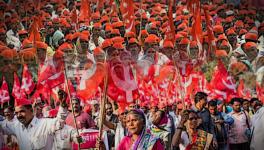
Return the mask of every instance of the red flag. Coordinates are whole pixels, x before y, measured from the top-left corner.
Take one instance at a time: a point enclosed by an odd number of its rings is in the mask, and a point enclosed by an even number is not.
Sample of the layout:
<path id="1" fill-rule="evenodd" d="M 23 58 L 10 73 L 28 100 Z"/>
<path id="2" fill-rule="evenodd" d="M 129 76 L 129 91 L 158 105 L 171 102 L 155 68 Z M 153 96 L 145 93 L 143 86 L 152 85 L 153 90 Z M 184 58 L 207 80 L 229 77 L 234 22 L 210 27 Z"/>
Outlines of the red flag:
<path id="1" fill-rule="evenodd" d="M 30 34 L 28 40 L 32 42 L 39 41 L 41 41 L 41 36 L 39 32 L 39 19 L 41 18 L 35 17 L 34 16 L 33 21 L 30 28 Z"/>
<path id="2" fill-rule="evenodd" d="M 9 101 L 10 99 L 8 88 L 8 85 L 6 81 L 4 76 L 3 75 L 2 85 L 0 91 L 0 103 L 2 104 Z"/>
<path id="3" fill-rule="evenodd" d="M 41 86 L 45 84 L 48 84 L 50 88 L 53 88 L 63 83 L 64 83 L 65 79 L 63 68 L 62 64 L 59 63 L 61 62 L 57 62 L 57 63 L 50 58 L 51 59 L 48 59 L 42 67 L 41 66 L 39 72 L 38 85 Z"/>
<path id="4" fill-rule="evenodd" d="M 99 86 L 102 82 L 106 74 L 106 64 L 100 63 L 96 63 L 98 64 L 94 64 L 91 68 L 87 69 L 85 73 L 82 76 L 78 87 L 77 88 L 77 95 L 83 99 L 83 100 L 87 100 L 88 99 L 95 94 L 98 89 Z"/>
<path id="5" fill-rule="evenodd" d="M 234 83 L 234 79 L 228 73 L 224 65 L 220 60 L 218 63 L 217 69 L 214 72 L 212 76 L 213 77 L 210 83 L 211 85 L 211 87 L 217 95 L 222 95 L 225 100 L 229 95 L 237 93 L 236 92 L 236 84 Z"/>
<path id="6" fill-rule="evenodd" d="M 257 95 L 261 102 L 264 103 L 264 87 L 261 87 L 261 85 L 257 83 L 256 84 L 256 89 Z"/>
<path id="7" fill-rule="evenodd" d="M 251 98 L 251 94 L 250 90 L 246 88 L 244 84 L 244 80 L 242 78 L 239 82 L 239 84 L 237 88 L 237 94 L 238 96 L 243 98 L 250 99 Z"/>
<path id="8" fill-rule="evenodd" d="M 25 99 L 26 96 L 24 92 L 21 92 L 21 85 L 18 77 L 16 73 L 14 73 L 14 80 L 12 92 L 12 96 L 16 99 L 19 99 L 24 97 Z"/>
<path id="9" fill-rule="evenodd" d="M 172 11 L 173 1 L 175 0 L 170 0 L 169 3 L 168 15 L 169 21 L 169 26 L 167 27 L 166 36 L 166 40 L 169 40 L 173 42 L 174 44 L 175 40 L 174 42 L 175 38 L 175 28 L 173 18 L 173 9 Z"/>
<path id="10" fill-rule="evenodd" d="M 87 21 L 89 24 L 90 20 L 91 13 L 90 6 L 90 0 L 81 0 L 81 5 L 79 17 L 79 21 Z"/>
<path id="11" fill-rule="evenodd" d="M 201 45 L 202 33 L 203 33 L 202 30 L 201 23 L 202 25 L 201 18 L 201 13 L 200 4 L 200 0 L 192 0 L 188 1 L 188 2 L 187 6 L 189 10 L 193 15 L 193 22 L 191 31 L 192 37 L 195 42 L 196 40 L 199 48 L 200 54 L 201 56 L 202 54 L 202 43 Z"/>
<path id="12" fill-rule="evenodd" d="M 209 42 L 209 51 L 207 52 L 208 56 L 212 55 L 209 53 L 214 53 L 215 49 L 216 51 L 216 46 L 215 39 L 212 26 L 211 22 L 211 18 L 210 20 L 211 16 L 209 15 L 208 8 L 209 7 L 204 7 L 204 12 L 206 21 L 206 25 L 207 31 Z"/>
<path id="13" fill-rule="evenodd" d="M 135 19 L 134 10 L 134 4 L 133 0 L 122 0 L 121 5 L 120 3 L 120 8 L 123 18 L 123 20 L 126 26 L 126 30 L 129 31 L 133 31 L 135 34 L 135 22 L 134 17 Z"/>
<path id="14" fill-rule="evenodd" d="M 21 92 L 23 92 L 27 94 L 29 94 L 34 90 L 35 84 L 33 80 L 32 74 L 30 72 L 27 65 L 24 65 L 23 69 L 22 80 L 21 88 Z"/>
<path id="15" fill-rule="evenodd" d="M 109 85 L 113 86 L 117 91 L 119 93 L 118 95 L 118 99 L 114 99 L 116 100 L 123 103 L 130 103 L 137 99 L 139 95 L 138 92 L 138 87 L 131 69 L 130 65 L 120 64 L 118 64 L 110 68 L 110 78 Z M 109 93 L 110 95 L 108 96 L 111 96 L 111 93 Z"/>

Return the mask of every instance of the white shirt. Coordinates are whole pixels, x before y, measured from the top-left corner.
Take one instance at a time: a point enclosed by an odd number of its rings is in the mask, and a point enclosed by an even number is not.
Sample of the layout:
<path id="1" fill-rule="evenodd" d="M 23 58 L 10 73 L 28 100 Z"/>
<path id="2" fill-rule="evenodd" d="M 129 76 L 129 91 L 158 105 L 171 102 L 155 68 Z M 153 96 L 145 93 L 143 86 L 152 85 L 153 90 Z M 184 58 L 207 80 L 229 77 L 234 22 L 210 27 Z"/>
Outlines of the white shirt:
<path id="1" fill-rule="evenodd" d="M 45 150 L 51 150 L 53 145 L 54 135 L 56 130 L 61 129 L 59 125 L 61 125 L 56 123 L 61 119 L 64 121 L 67 115 L 67 110 L 60 107 L 58 113 L 57 118 L 51 119 L 46 118 L 42 119 L 38 119 L 35 115 L 31 122 L 28 126 L 27 128 L 21 123 L 18 120 L 16 123 L 12 124 L 8 124 L 4 125 L 1 123 L 1 125 L 3 129 L 7 134 L 11 134 L 16 136 L 18 141 L 19 149 L 22 150 L 34 150 L 38 149 Z"/>
<path id="2" fill-rule="evenodd" d="M 54 137 L 53 150 L 70 150 L 72 147 L 72 142 L 75 141 L 73 142 L 77 143 L 77 138 L 76 140 L 77 134 L 77 130 L 72 127 L 67 125 L 63 125 L 65 126 L 60 130 L 56 131 Z"/>
<path id="3" fill-rule="evenodd" d="M 252 150 L 262 150 L 264 146 L 264 131 L 263 133 L 264 125 L 264 107 L 261 108 L 253 115 L 252 120 L 253 129 L 251 130 L 253 130 L 251 143 L 250 148 Z"/>

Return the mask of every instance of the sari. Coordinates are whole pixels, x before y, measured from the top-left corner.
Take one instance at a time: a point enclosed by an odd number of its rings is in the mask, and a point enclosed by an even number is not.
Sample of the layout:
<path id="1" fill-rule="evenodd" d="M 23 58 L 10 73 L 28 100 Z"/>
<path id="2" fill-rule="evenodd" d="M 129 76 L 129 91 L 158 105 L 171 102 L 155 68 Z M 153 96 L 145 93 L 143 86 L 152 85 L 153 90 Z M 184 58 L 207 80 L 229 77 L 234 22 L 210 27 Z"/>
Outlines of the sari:
<path id="1" fill-rule="evenodd" d="M 198 132 L 196 134 L 192 135 L 192 139 L 191 143 L 188 144 L 185 150 L 208 150 L 211 143 L 213 139 L 213 135 L 202 130 L 198 130 Z"/>
<path id="2" fill-rule="evenodd" d="M 132 135 L 126 136 L 123 138 L 118 147 L 117 150 L 164 150 L 164 148 L 162 144 L 161 145 L 161 140 L 157 137 L 154 136 L 148 132 L 144 129 L 140 136 L 138 138 L 133 144 L 132 139 Z"/>

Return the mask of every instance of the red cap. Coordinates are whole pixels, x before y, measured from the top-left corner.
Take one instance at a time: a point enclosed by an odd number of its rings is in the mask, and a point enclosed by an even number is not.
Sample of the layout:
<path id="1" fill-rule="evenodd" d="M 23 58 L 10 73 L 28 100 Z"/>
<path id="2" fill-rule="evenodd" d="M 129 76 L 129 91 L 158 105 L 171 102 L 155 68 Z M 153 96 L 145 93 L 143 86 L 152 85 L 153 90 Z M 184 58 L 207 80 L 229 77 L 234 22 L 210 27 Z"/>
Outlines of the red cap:
<path id="1" fill-rule="evenodd" d="M 246 42 L 244 46 L 245 50 L 250 50 L 250 48 L 255 47 L 257 47 L 257 44 L 253 42 L 247 42 L 247 44 Z"/>
<path id="2" fill-rule="evenodd" d="M 223 33 L 224 31 L 223 27 L 220 25 L 215 25 L 213 31 L 216 33 Z"/>
<path id="3" fill-rule="evenodd" d="M 136 37 L 136 34 L 134 32 L 130 31 L 131 32 L 127 32 L 125 35 L 125 37 L 134 38 Z"/>
<path id="4" fill-rule="evenodd" d="M 183 38 L 179 44 L 186 45 L 188 45 L 190 41 L 189 40 L 188 38 Z"/>
<path id="5" fill-rule="evenodd" d="M 112 46 L 113 43 L 111 39 L 105 39 L 101 46 L 102 49 Z"/>
<path id="6" fill-rule="evenodd" d="M 129 42 L 127 43 L 132 44 L 136 44 L 134 43 L 138 44 L 138 42 L 136 38 L 130 38 Z"/>
<path id="7" fill-rule="evenodd" d="M 199 47 L 197 45 L 197 42 L 195 41 L 191 41 L 190 45 L 190 49 L 191 48 Z"/>
<path id="8" fill-rule="evenodd" d="M 124 49 L 124 45 L 123 47 L 122 43 L 114 43 L 113 46 L 115 49 Z"/>
<path id="9" fill-rule="evenodd" d="M 164 40 L 163 47 L 164 48 L 174 48 L 174 46 L 172 42 L 168 40 L 166 40 L 165 42 Z"/>
<path id="10" fill-rule="evenodd" d="M 150 34 L 145 40 L 145 43 L 158 43 L 159 42 L 159 38 L 155 35 L 154 34 Z"/>
<path id="11" fill-rule="evenodd" d="M 240 36 L 247 33 L 248 31 L 245 29 L 241 29 L 239 32 L 239 34 Z"/>
<path id="12" fill-rule="evenodd" d="M 19 30 L 18 33 L 18 35 L 28 34 L 29 33 L 25 30 Z"/>
<path id="13" fill-rule="evenodd" d="M 215 56 L 218 58 L 223 57 L 227 57 L 228 56 L 226 51 L 224 50 L 216 50 L 215 52 Z"/>
<path id="14" fill-rule="evenodd" d="M 112 42 L 115 43 L 123 43 L 124 42 L 124 38 L 120 36 L 119 36 L 112 38 Z"/>
<path id="15" fill-rule="evenodd" d="M 93 55 L 94 53 L 94 56 L 100 55 L 105 53 L 100 47 L 96 47 L 94 50 Z"/>
<path id="16" fill-rule="evenodd" d="M 258 39 L 258 35 L 254 33 L 249 32 L 245 34 L 245 39 L 248 40 L 252 40 L 257 41 Z"/>
<path id="17" fill-rule="evenodd" d="M 29 100 L 25 98 L 19 98 L 21 99 L 16 99 L 15 102 L 15 107 L 17 107 L 27 105 L 32 105 L 32 104 L 31 100 Z"/>
<path id="18" fill-rule="evenodd" d="M 229 29 L 227 33 L 227 35 L 234 35 L 235 34 L 236 35 L 235 31 L 233 29 Z"/>
<path id="19" fill-rule="evenodd" d="M 48 46 L 45 42 L 36 41 L 36 48 L 43 49 L 45 49 L 46 50 Z"/>

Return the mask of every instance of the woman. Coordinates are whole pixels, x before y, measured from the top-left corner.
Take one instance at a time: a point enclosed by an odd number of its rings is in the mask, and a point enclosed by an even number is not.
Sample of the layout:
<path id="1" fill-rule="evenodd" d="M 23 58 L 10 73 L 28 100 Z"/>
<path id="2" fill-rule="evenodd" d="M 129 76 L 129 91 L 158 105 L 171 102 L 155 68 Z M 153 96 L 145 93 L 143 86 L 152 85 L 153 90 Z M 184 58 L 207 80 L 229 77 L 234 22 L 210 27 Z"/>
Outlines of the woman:
<path id="1" fill-rule="evenodd" d="M 118 150 L 163 150 L 164 148 L 162 144 L 160 139 L 152 135 L 147 131 L 146 130 L 146 119 L 143 112 L 142 111 L 137 109 L 133 109 L 127 114 L 126 121 L 126 126 L 129 132 L 129 135 L 124 137 L 120 143 L 117 149 Z"/>
<path id="2" fill-rule="evenodd" d="M 177 128 L 172 140 L 172 145 L 173 147 L 177 147 L 181 150 L 204 150 L 213 149 L 211 146 L 212 141 L 213 139 L 213 135 L 197 128 L 199 124 L 198 122 L 200 122 L 200 118 L 198 121 L 198 116 L 196 112 L 189 110 L 188 111 L 184 111 L 181 118 L 182 118 Z"/>

